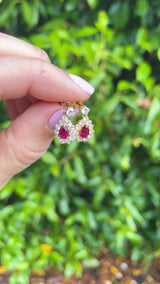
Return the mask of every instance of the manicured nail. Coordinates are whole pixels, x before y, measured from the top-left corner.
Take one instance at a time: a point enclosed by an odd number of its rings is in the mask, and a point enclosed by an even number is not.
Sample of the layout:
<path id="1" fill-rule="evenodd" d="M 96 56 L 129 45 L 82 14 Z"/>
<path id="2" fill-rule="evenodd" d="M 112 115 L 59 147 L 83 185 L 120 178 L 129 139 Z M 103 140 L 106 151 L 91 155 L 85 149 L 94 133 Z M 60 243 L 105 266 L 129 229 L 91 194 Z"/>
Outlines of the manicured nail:
<path id="1" fill-rule="evenodd" d="M 94 88 L 94 87 L 85 80 L 82 78 L 78 76 L 73 74 L 69 74 L 70 78 L 80 87 L 86 92 L 90 95 L 91 95 L 93 94 L 95 89 Z"/>
<path id="2" fill-rule="evenodd" d="M 67 110 L 65 109 L 61 109 L 57 111 L 50 117 L 49 122 L 49 126 L 50 128 L 54 128 L 58 122 L 62 117 L 63 113 Z"/>
<path id="3" fill-rule="evenodd" d="M 66 113 L 66 109 L 61 109 L 57 111 L 50 117 L 49 122 L 49 126 L 48 124 L 49 128 L 53 129 L 51 128 L 55 128 L 56 125 L 62 117 L 64 113 L 65 111 Z M 69 118 L 72 119 L 78 112 L 79 111 L 78 108 L 76 108 L 75 113 L 72 117 Z"/>

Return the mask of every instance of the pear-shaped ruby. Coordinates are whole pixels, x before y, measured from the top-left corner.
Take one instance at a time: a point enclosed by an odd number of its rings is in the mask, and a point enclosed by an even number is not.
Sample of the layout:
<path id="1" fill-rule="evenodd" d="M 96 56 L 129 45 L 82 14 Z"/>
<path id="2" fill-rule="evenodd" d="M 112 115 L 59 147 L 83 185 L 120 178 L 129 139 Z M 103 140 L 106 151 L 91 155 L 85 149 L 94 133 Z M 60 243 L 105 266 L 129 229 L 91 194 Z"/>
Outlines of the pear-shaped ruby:
<path id="1" fill-rule="evenodd" d="M 68 133 L 68 129 L 67 126 L 62 126 L 59 131 L 58 136 L 62 139 L 67 139 L 69 135 Z"/>
<path id="2" fill-rule="evenodd" d="M 81 128 L 81 130 L 79 134 L 80 137 L 83 138 L 87 138 L 89 134 L 89 127 L 85 125 Z"/>

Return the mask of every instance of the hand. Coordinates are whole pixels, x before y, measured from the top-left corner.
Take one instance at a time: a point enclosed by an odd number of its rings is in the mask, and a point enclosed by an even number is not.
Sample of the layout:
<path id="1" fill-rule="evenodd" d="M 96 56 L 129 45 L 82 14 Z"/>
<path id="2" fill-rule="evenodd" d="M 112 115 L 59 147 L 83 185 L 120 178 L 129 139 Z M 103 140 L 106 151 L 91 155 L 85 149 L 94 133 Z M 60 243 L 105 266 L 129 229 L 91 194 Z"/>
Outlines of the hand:
<path id="1" fill-rule="evenodd" d="M 0 189 L 7 183 L 10 178 L 30 165 L 41 157 L 45 152 L 49 146 L 53 138 L 53 131 L 54 127 L 62 115 L 64 110 L 59 102 L 74 101 L 86 101 L 94 91 L 93 87 L 81 78 L 74 75 L 69 75 L 57 67 L 51 64 L 47 54 L 42 50 L 27 43 L 13 37 L 0 33 L 0 100 L 4 99 L 12 122 L 8 128 L 0 132 Z"/>

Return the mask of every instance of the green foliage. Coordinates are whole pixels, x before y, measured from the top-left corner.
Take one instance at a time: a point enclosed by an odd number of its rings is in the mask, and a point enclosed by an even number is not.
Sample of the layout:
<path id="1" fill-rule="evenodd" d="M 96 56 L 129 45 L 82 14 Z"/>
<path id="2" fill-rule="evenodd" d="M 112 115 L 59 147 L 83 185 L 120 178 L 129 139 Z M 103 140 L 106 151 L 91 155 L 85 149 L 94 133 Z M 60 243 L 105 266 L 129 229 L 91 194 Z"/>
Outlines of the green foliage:
<path id="1" fill-rule="evenodd" d="M 34 270 L 56 265 L 58 269 L 64 271 L 66 276 L 70 276 L 74 273 L 81 274 L 83 266 L 98 266 L 95 256 L 103 246 L 107 246 L 111 251 L 122 254 L 130 254 L 133 260 L 151 258 L 155 254 L 159 254 L 160 250 L 159 234 L 160 228 L 160 200 L 159 185 L 160 146 L 159 133 L 160 107 L 159 62 L 160 58 L 159 1 L 155 0 L 151 3 L 147 0 L 127 1 L 77 1 L 73 0 L 65 1 L 36 1 L 7 2 L 3 1 L 0 5 L 1 12 L 0 23 L 2 30 L 20 37 L 47 51 L 53 63 L 64 69 L 68 72 L 77 74 L 89 80 L 96 88 L 95 95 L 87 102 L 91 109 L 90 116 L 95 125 L 95 136 L 87 144 L 78 144 L 76 141 L 67 146 L 54 142 L 43 158 L 21 174 L 12 179 L 0 193 L 0 232 L 0 249 L 1 263 L 14 272 L 9 283 L 27 283 L 27 276 Z M 3 102 L 0 106 L 1 129 L 8 125 Z M 52 248 L 49 254 L 44 250 L 43 243 Z"/>

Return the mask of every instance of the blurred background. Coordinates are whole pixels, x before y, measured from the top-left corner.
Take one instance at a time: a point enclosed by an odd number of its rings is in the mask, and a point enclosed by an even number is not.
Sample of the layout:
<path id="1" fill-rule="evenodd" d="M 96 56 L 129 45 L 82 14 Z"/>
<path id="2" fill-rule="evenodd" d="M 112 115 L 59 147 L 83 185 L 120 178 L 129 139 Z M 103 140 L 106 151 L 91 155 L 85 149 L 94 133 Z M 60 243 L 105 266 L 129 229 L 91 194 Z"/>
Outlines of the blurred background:
<path id="1" fill-rule="evenodd" d="M 122 1 L 100 0 L 50 0 L 14 1 L 0 0 L 0 28 L 1 32 L 7 33 L 29 42 L 45 50 L 53 63 L 66 71 L 81 76 L 90 82 L 95 88 L 95 93 L 87 103 L 91 110 L 89 116 L 93 120 L 95 132 L 94 136 L 88 143 L 79 143 L 75 141 L 68 145 L 61 145 L 58 141 L 54 141 L 45 155 L 27 170 L 13 178 L 0 193 L 0 257 L 1 265 L 14 272 L 9 283 L 27 283 L 29 274 L 35 270 L 40 270 L 54 265 L 68 277 L 75 273 L 80 276 L 82 272 L 82 266 L 98 266 L 97 256 L 104 247 L 114 253 L 127 256 L 134 260 L 144 260 L 148 262 L 153 258 L 160 255 L 160 117 L 160 84 L 159 80 L 160 68 L 160 8 L 158 0 L 126 0 Z M 0 129 L 7 127 L 9 123 L 9 118 L 3 100 L 0 104 Z"/>

